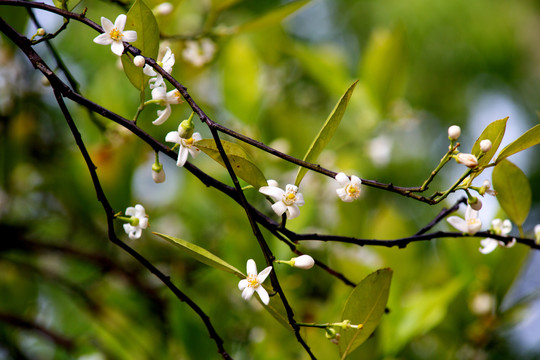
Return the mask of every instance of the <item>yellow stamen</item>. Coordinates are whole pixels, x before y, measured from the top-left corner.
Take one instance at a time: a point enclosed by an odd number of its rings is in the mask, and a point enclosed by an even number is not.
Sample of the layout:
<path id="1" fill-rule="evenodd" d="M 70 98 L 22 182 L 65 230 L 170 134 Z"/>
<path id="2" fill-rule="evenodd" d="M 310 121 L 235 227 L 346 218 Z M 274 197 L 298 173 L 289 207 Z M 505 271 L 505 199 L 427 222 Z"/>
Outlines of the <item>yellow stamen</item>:
<path id="1" fill-rule="evenodd" d="M 113 28 L 110 32 L 110 37 L 115 41 L 120 41 L 122 39 L 123 35 L 124 34 L 117 29 L 118 28 Z"/>
<path id="2" fill-rule="evenodd" d="M 256 276 L 252 275 L 249 275 L 247 278 L 249 288 L 250 287 L 255 288 L 259 286 L 260 285 L 258 280 Z"/>

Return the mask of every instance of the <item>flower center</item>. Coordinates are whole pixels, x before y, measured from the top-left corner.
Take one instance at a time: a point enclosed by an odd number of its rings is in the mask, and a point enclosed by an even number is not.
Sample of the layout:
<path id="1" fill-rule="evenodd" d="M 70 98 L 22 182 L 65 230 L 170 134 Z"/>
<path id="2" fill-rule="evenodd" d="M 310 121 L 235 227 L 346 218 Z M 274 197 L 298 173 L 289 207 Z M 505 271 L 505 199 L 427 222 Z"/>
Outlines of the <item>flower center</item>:
<path id="1" fill-rule="evenodd" d="M 285 205 L 290 206 L 294 204 L 296 200 L 296 194 L 293 192 L 288 192 L 283 195 L 283 201 Z"/>
<path id="2" fill-rule="evenodd" d="M 350 184 L 345 187 L 346 194 L 347 193 L 350 197 L 355 198 L 357 198 L 360 194 L 359 188 L 358 187 L 351 184 Z"/>
<path id="3" fill-rule="evenodd" d="M 258 280 L 256 275 L 248 275 L 247 279 L 248 283 L 248 286 L 254 288 L 258 287 L 260 284 Z"/>
<path id="4" fill-rule="evenodd" d="M 180 93 L 177 88 L 173 93 L 178 102 L 181 102 L 182 100 L 182 98 Z"/>
<path id="5" fill-rule="evenodd" d="M 182 144 L 187 147 L 190 148 L 193 144 L 194 140 L 192 136 L 191 138 L 187 139 L 183 139 L 182 137 Z"/>
<path id="6" fill-rule="evenodd" d="M 118 30 L 117 28 L 113 28 L 110 32 L 110 37 L 115 41 L 121 41 L 122 37 L 123 37 L 123 33 Z"/>

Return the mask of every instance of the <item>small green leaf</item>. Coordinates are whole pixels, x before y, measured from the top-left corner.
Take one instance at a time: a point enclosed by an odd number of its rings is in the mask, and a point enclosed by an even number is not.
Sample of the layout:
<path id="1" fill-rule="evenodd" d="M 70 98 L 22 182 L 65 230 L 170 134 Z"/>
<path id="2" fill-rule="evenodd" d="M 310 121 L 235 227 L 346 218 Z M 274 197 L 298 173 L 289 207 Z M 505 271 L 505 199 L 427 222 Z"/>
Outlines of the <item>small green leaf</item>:
<path id="1" fill-rule="evenodd" d="M 358 284 L 353 290 L 346 303 L 341 320 L 349 320 L 352 325 L 362 324 L 363 328 L 359 329 L 349 328 L 341 332 L 341 338 L 339 342 L 339 350 L 344 360 L 349 354 L 366 340 L 373 332 L 377 326 L 385 310 L 388 299 L 392 273 L 392 269 L 381 269 L 369 275 Z"/>
<path id="2" fill-rule="evenodd" d="M 228 272 L 242 279 L 247 277 L 239 270 L 230 264 L 205 249 L 194 244 L 181 239 L 176 238 L 171 236 L 159 233 L 153 232 L 153 234 L 157 235 L 183 250 L 189 255 L 198 261 L 215 268 L 221 270 Z"/>
<path id="3" fill-rule="evenodd" d="M 237 144 L 222 140 L 221 143 L 234 170 L 236 175 L 248 183 L 252 185 L 257 189 L 263 186 L 267 186 L 267 181 L 260 169 L 255 165 L 244 148 Z M 204 139 L 194 143 L 193 145 L 205 153 L 221 165 L 225 167 L 225 165 L 214 140 L 212 139 Z"/>
<path id="4" fill-rule="evenodd" d="M 540 143 L 540 124 L 539 124 L 530 129 L 517 139 L 513 142 L 506 146 L 500 153 L 497 158 L 495 162 L 498 163 L 505 159 L 507 157 Z"/>
<path id="5" fill-rule="evenodd" d="M 318 134 L 311 145 L 303 160 L 307 162 L 314 163 L 322 151 L 326 146 L 328 144 L 339 125 L 355 87 L 358 81 L 355 81 L 347 90 L 343 96 L 340 99 L 332 111 Z M 295 185 L 298 186 L 307 172 L 308 168 L 300 167 L 296 176 Z"/>
<path id="6" fill-rule="evenodd" d="M 478 138 L 474 144 L 472 148 L 471 153 L 478 157 L 481 153 L 480 148 L 480 141 L 487 139 L 492 142 L 492 146 L 491 150 L 486 153 L 479 161 L 479 167 L 487 165 L 491 160 L 496 152 L 501 142 L 504 135 L 508 117 L 502 119 L 494 121 L 487 126 L 482 133 Z M 481 174 L 481 170 L 480 172 L 473 173 L 473 178 Z"/>
<path id="7" fill-rule="evenodd" d="M 76 7 L 80 2 L 82 0 L 53 0 L 54 5 L 58 8 L 65 10 L 70 11 Z"/>
<path id="8" fill-rule="evenodd" d="M 155 18 L 150 8 L 141 0 L 136 0 L 128 12 L 125 30 L 133 30 L 137 32 L 137 40 L 131 44 L 138 48 L 144 56 L 156 59 L 159 48 L 159 29 Z M 143 91 L 147 85 L 148 81 L 148 76 L 144 75 L 143 69 L 135 66 L 130 58 L 124 53 L 121 58 L 125 74 L 136 89 Z"/>
<path id="9" fill-rule="evenodd" d="M 531 205 L 531 190 L 528 178 L 516 165 L 505 159 L 500 161 L 494 168 L 492 176 L 494 190 L 497 191 L 497 200 L 512 222 L 521 227 L 529 213 Z"/>
<path id="10" fill-rule="evenodd" d="M 239 26 L 235 29 L 237 33 L 240 32 L 258 30 L 262 28 L 278 24 L 284 19 L 308 3 L 311 0 L 302 0 L 300 1 L 290 2 L 274 10 L 267 13 L 256 19 L 243 24 Z"/>

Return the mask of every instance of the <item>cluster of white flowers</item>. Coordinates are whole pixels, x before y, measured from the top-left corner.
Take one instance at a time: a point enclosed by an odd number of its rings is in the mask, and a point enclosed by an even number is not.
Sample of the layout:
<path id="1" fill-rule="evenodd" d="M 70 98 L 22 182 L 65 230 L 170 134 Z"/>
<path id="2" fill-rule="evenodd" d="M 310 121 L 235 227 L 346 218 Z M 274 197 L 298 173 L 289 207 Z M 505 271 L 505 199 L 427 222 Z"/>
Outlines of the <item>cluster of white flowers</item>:
<path id="1" fill-rule="evenodd" d="M 184 49 L 182 53 L 184 60 L 189 63 L 196 67 L 200 67 L 212 60 L 216 50 L 216 46 L 212 40 L 208 38 L 204 38 L 198 41 L 192 40 L 186 41 Z"/>

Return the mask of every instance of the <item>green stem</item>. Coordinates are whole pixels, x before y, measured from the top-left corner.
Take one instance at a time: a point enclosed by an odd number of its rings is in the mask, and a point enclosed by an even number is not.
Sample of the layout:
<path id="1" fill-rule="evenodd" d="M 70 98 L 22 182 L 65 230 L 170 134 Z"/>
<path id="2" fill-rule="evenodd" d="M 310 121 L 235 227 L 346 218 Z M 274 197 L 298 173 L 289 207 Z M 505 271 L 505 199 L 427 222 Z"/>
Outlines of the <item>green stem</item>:
<path id="1" fill-rule="evenodd" d="M 446 191 L 441 195 L 438 197 L 434 198 L 434 203 L 438 203 L 444 199 L 461 184 L 464 179 L 471 174 L 472 170 L 473 169 L 468 169 L 462 176 Z"/>
<path id="2" fill-rule="evenodd" d="M 144 101 L 145 97 L 144 90 L 140 92 L 140 104 L 135 115 L 133 119 L 133 122 L 137 123 L 136 122 L 140 114 L 144 108 L 146 104 Z"/>
<path id="3" fill-rule="evenodd" d="M 425 191 L 427 188 L 429 184 L 446 163 L 451 159 L 451 156 L 455 150 L 456 150 L 458 145 L 454 146 L 453 142 L 452 142 L 449 147 L 448 151 L 443 157 L 440 161 L 437 167 L 432 171 L 430 175 L 422 185 L 420 188 L 420 192 Z"/>

